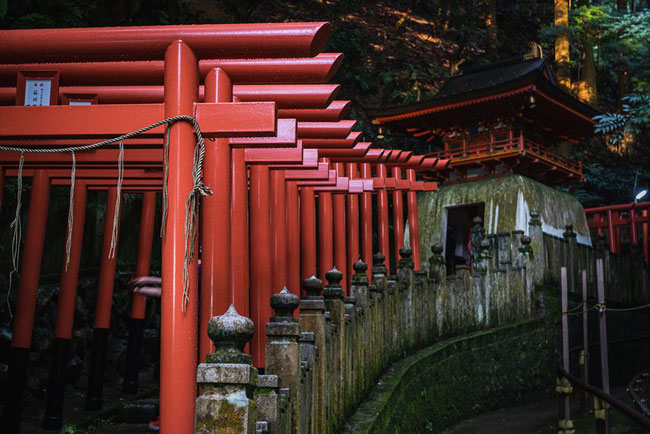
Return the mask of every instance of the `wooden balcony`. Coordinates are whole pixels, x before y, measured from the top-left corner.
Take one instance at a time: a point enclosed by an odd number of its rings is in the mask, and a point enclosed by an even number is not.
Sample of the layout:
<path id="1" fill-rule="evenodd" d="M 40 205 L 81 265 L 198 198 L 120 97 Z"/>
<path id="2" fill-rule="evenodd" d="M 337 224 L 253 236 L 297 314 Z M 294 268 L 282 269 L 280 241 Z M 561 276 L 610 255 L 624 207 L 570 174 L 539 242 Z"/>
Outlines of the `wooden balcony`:
<path id="1" fill-rule="evenodd" d="M 566 157 L 553 152 L 547 147 L 524 137 L 523 135 L 515 136 L 510 136 L 500 140 L 482 141 L 464 145 L 460 142 L 455 146 L 451 147 L 446 150 L 432 153 L 427 155 L 439 158 L 445 158 L 450 160 L 449 170 L 443 176 L 447 175 L 446 181 L 457 181 L 463 179 L 475 180 L 490 175 L 512 172 L 519 173 L 549 184 L 560 184 L 568 182 L 580 182 L 584 181 L 581 162 Z"/>

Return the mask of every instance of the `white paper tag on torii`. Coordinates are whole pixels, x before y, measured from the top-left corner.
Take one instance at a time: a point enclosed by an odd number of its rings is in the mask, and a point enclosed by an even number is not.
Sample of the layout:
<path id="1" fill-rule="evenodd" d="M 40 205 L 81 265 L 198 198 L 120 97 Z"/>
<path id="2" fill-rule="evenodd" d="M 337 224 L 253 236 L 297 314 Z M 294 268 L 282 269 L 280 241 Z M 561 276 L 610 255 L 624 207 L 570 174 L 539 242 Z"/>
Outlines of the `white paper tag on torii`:
<path id="1" fill-rule="evenodd" d="M 26 79 L 25 90 L 25 97 L 24 106 L 50 106 L 51 80 L 47 79 Z"/>

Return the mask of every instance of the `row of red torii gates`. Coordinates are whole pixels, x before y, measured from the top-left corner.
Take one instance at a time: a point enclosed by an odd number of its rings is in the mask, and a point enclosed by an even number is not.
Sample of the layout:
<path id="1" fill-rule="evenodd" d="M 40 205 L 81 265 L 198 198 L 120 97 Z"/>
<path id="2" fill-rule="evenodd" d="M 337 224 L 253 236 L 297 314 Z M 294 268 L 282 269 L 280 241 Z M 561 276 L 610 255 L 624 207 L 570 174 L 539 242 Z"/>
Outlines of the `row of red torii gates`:
<path id="1" fill-rule="evenodd" d="M 254 319 L 255 334 L 250 346 L 256 366 L 264 366 L 265 323 L 271 318 L 270 297 L 284 286 L 299 296 L 302 279 L 339 267 L 348 282 L 352 263 L 361 258 L 372 266 L 373 233 L 384 256 L 396 258 L 403 241 L 407 220 L 416 270 L 420 268 L 416 191 L 435 190 L 434 173 L 448 162 L 396 150 L 373 149 L 353 130 L 355 121 L 345 120 L 351 102 L 335 100 L 339 85 L 327 84 L 341 64 L 342 54 L 322 53 L 330 32 L 328 23 L 287 23 L 283 24 L 220 25 L 79 29 L 20 30 L 0 32 L 0 195 L 5 177 L 32 177 L 32 183 L 14 316 L 9 398 L 4 406 L 3 425 L 17 432 L 22 408 L 21 399 L 31 341 L 50 190 L 51 185 L 72 185 L 69 255 L 63 263 L 55 329 L 56 338 L 44 426 L 61 427 L 67 355 L 72 329 L 88 190 L 108 190 L 91 362 L 86 403 L 88 409 L 101 409 L 105 347 L 108 335 L 116 265 L 114 225 L 119 223 L 119 196 L 125 192 L 143 193 L 136 275 L 148 275 L 154 234 L 156 192 L 164 192 L 167 213 L 162 236 L 162 264 L 160 418 L 165 433 L 193 432 L 197 361 L 214 350 L 207 334 L 207 321 L 233 303 L 239 312 Z M 44 153 L 27 150 L 77 147 L 112 138 L 179 115 L 182 120 L 165 123 L 135 137 L 92 149 Z M 137 345 L 138 323 L 145 319 L 145 297 L 133 295 L 129 345 Z M 188 222 L 193 221 L 190 195 L 200 195 L 200 229 L 197 239 L 187 236 Z M 129 362 L 125 374 L 124 391 L 137 391 L 137 362 Z M 187 249 L 196 242 L 201 247 L 202 273 L 198 286 L 197 255 L 186 258 Z M 206 141 L 201 171 L 200 150 L 191 118 L 195 119 Z M 32 89 L 45 81 L 50 95 L 38 89 L 41 101 L 29 107 Z M 212 194 L 201 195 L 201 178 Z M 373 206 L 378 218 L 373 226 Z"/>

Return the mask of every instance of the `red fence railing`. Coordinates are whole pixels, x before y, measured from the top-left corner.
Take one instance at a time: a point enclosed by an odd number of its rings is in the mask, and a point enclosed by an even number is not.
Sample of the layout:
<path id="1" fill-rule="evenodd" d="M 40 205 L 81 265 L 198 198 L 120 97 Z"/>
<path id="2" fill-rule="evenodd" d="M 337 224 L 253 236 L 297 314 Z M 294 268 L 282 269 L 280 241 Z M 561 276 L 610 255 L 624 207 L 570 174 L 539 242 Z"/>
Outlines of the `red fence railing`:
<path id="1" fill-rule="evenodd" d="M 470 145 L 458 147 L 459 148 L 435 152 L 428 154 L 430 156 L 452 160 L 452 164 L 461 160 L 471 159 L 510 152 L 515 153 L 529 152 L 545 159 L 553 163 L 559 164 L 571 171 L 582 173 L 581 163 L 553 152 L 547 147 L 533 141 L 522 136 L 513 136 L 505 139 L 474 143 Z"/>
<path id="2" fill-rule="evenodd" d="M 642 248 L 646 264 L 650 263 L 649 252 L 649 239 L 648 228 L 650 221 L 649 213 L 650 209 L 650 202 L 623 204 L 587 209 L 585 211 L 587 217 L 589 228 L 597 235 L 607 234 L 610 253 L 622 253 L 621 241 L 626 235 L 631 246 L 637 245 Z"/>

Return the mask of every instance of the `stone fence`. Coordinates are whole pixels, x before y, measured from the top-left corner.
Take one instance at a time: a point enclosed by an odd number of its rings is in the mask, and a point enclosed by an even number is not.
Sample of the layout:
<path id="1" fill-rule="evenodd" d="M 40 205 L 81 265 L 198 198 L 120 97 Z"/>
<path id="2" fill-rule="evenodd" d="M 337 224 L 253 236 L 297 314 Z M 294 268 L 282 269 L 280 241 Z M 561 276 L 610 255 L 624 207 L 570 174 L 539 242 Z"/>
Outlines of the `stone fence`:
<path id="1" fill-rule="evenodd" d="M 339 431 L 385 370 L 394 362 L 445 337 L 534 317 L 538 300 L 535 291 L 535 251 L 543 246 L 541 227 L 531 222 L 530 236 L 525 236 L 522 231 L 485 237 L 480 218 L 472 231 L 472 245 L 481 247 L 474 249 L 471 267 L 457 267 L 455 275 L 447 276 L 441 246 L 433 246 L 428 271 L 414 271 L 410 247 L 401 248 L 397 276 L 388 276 L 382 253 L 375 254 L 369 282 L 366 264 L 360 261 L 355 264 L 350 292 L 346 295 L 340 285 L 342 275 L 336 268 L 326 273 L 327 285 L 315 277 L 305 280 L 303 286 L 306 296 L 301 299 L 284 289 L 271 297 L 270 303 L 276 314 L 266 326 L 267 341 L 264 375 L 251 365 L 251 357 L 242 351 L 254 332 L 252 320 L 238 315 L 233 306 L 224 315 L 211 318 L 208 333 L 217 350 L 199 367 L 197 376 L 202 391 L 196 403 L 196 433 L 327 433 Z M 299 316 L 293 316 L 298 307 Z"/>

